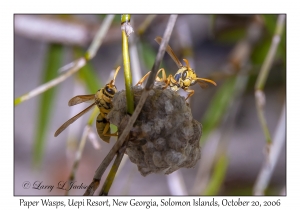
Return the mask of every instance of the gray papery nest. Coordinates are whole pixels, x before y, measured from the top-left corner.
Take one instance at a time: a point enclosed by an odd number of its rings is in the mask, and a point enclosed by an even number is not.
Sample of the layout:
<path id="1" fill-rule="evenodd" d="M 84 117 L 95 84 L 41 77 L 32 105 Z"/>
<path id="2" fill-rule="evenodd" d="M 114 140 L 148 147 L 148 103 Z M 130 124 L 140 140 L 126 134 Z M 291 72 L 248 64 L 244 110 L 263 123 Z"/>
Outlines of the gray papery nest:
<path id="1" fill-rule="evenodd" d="M 143 176 L 153 173 L 160 173 L 169 174 L 182 167 L 189 168 L 193 167 L 201 156 L 200 147 L 200 139 L 202 132 L 202 125 L 192 117 L 191 110 L 184 98 L 173 91 L 168 89 L 162 89 L 158 82 L 153 89 L 149 91 L 149 95 L 140 114 L 131 130 L 131 132 L 126 153 L 131 161 L 137 165 L 140 172 Z M 108 115 L 110 122 L 118 127 L 119 132 L 122 132 L 126 125 L 120 126 L 122 120 L 126 114 L 126 103 L 125 90 L 116 93 L 113 99 L 113 108 Z M 143 89 L 139 86 L 133 88 L 135 105 L 137 104 L 142 93 Z"/>

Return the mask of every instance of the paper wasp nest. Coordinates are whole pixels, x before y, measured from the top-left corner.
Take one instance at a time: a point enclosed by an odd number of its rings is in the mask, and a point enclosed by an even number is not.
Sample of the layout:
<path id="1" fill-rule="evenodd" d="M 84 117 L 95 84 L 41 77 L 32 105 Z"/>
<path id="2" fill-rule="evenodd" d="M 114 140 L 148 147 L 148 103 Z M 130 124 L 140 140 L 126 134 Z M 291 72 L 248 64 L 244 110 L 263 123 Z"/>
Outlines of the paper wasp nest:
<path id="1" fill-rule="evenodd" d="M 150 90 L 149 94 L 144 106 L 131 131 L 131 135 L 126 152 L 132 162 L 136 164 L 141 174 L 145 176 L 151 173 L 160 173 L 169 174 L 182 167 L 189 168 L 194 166 L 200 157 L 200 147 L 199 142 L 202 132 L 202 124 L 193 119 L 190 108 L 186 103 L 183 97 L 179 95 L 175 92 L 168 89 L 162 90 L 157 83 L 154 89 Z M 115 94 L 113 101 L 113 108 L 108 115 L 110 122 L 116 125 L 121 133 L 124 128 L 120 124 L 126 113 L 126 104 L 125 91 L 124 90 Z M 135 98 L 135 104 L 136 106 L 143 91 L 142 87 L 133 87 Z"/>

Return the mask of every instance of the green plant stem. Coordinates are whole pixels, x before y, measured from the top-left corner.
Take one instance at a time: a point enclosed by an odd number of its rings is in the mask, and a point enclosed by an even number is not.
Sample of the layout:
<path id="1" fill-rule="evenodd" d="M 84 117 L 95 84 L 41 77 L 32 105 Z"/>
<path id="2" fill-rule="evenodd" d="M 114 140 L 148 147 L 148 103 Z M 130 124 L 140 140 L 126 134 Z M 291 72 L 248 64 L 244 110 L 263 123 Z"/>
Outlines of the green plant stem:
<path id="1" fill-rule="evenodd" d="M 38 166 L 41 162 L 44 150 L 46 140 L 45 138 L 48 125 L 50 121 L 53 105 L 55 94 L 55 89 L 51 89 L 44 93 L 40 98 L 38 115 L 36 133 L 35 140 L 33 146 L 34 146 L 33 151 L 33 162 L 34 166 Z M 63 49 L 63 46 L 58 44 L 50 44 L 49 47 L 45 63 L 45 69 L 42 81 L 44 83 L 56 77 L 57 73 L 56 69 L 61 65 Z"/>
<path id="2" fill-rule="evenodd" d="M 133 30 L 132 29 L 129 22 L 130 22 L 130 15 L 122 15 L 121 18 L 122 40 L 122 48 L 123 60 L 124 70 L 125 86 L 127 105 L 127 111 L 131 116 L 134 110 L 134 98 L 132 90 L 132 78 L 130 64 L 130 57 L 128 43 L 128 37 Z M 116 175 L 118 169 L 121 162 L 127 146 L 126 141 L 125 141 L 121 148 L 117 151 L 117 156 L 111 169 L 109 173 L 99 194 L 100 195 L 108 195 L 108 193 Z"/>
<path id="3" fill-rule="evenodd" d="M 276 27 L 275 31 L 270 48 L 266 57 L 263 63 L 262 67 L 255 85 L 255 89 L 258 90 L 263 90 L 268 76 L 276 54 L 277 49 L 281 39 L 281 36 L 283 32 L 285 24 L 285 15 L 279 15 L 278 18 Z"/>
<path id="4" fill-rule="evenodd" d="M 122 43 L 123 61 L 124 69 L 125 87 L 127 103 L 127 112 L 132 115 L 132 114 L 134 110 L 134 98 L 132 90 L 132 78 L 130 66 L 130 60 L 128 44 L 128 38 L 125 31 L 126 30 L 122 30 Z"/>
<path id="5" fill-rule="evenodd" d="M 118 170 L 119 167 L 123 158 L 127 146 L 128 140 L 126 140 L 121 148 L 118 150 L 116 158 L 106 179 L 100 192 L 99 193 L 100 196 L 107 196 L 109 191 L 111 187 Z"/>
<path id="6" fill-rule="evenodd" d="M 214 168 L 214 171 L 212 175 L 211 179 L 205 192 L 204 191 L 204 195 L 210 195 L 208 196 L 216 195 L 218 195 L 217 194 L 224 179 L 226 174 L 228 163 L 228 157 L 225 155 L 227 154 L 224 154 L 220 156 Z"/>
<path id="7" fill-rule="evenodd" d="M 278 46 L 280 42 L 281 37 L 285 24 L 285 15 L 279 15 L 277 21 L 277 23 L 275 31 L 270 48 L 266 57 L 264 61 L 257 80 L 255 86 L 255 90 L 256 106 L 259 119 L 267 143 L 269 146 L 272 142 L 271 137 L 267 124 L 264 114 L 265 99 L 265 95 L 263 91 L 266 81 L 267 78 L 275 57 Z"/>
<path id="8" fill-rule="evenodd" d="M 125 14 L 121 15 L 121 24 L 128 22 L 130 22 L 131 17 L 132 16 L 128 14 Z"/>
<path id="9" fill-rule="evenodd" d="M 202 121 L 203 128 L 204 128 L 202 136 L 200 140 L 201 140 L 202 145 L 204 145 L 210 133 L 218 126 L 226 112 L 232 99 L 235 90 L 236 78 L 237 77 L 232 77 L 223 82 L 224 83 L 220 85 L 211 102 L 210 105 L 205 114 Z"/>

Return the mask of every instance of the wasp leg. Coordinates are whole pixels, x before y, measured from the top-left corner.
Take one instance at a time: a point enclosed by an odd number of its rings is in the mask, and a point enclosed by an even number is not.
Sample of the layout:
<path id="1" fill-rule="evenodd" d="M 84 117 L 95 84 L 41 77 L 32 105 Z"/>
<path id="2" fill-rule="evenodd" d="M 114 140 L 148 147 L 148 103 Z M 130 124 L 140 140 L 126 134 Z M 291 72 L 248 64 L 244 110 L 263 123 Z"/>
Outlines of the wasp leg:
<path id="1" fill-rule="evenodd" d="M 169 86 L 171 79 L 172 75 L 169 75 L 167 79 L 166 79 L 163 81 L 167 84 L 162 88 L 165 89 Z"/>
<path id="2" fill-rule="evenodd" d="M 152 72 L 150 71 L 145 75 L 141 78 L 141 79 L 135 86 L 141 85 L 150 74 Z M 160 69 L 159 69 L 156 76 L 157 76 L 156 79 L 156 81 L 162 81 L 162 79 L 160 79 L 157 75 L 161 72 L 159 71 L 163 71 L 163 73 L 162 73 L 164 78 L 163 81 L 164 81 L 166 76 L 165 73 L 164 69 L 162 68 Z"/>
<path id="3" fill-rule="evenodd" d="M 146 75 L 144 75 L 141 79 L 135 86 L 141 85 L 144 81 L 149 75 L 151 72 L 150 70 Z"/>
<path id="4" fill-rule="evenodd" d="M 102 134 L 104 136 L 118 136 L 117 131 L 114 133 L 110 133 L 106 132 L 110 129 L 110 123 L 109 122 L 107 123 L 106 124 Z"/>
<path id="5" fill-rule="evenodd" d="M 185 100 L 185 101 L 194 94 L 194 90 L 188 89 L 184 89 L 184 92 L 185 90 L 188 94 L 189 93 Z"/>
<path id="6" fill-rule="evenodd" d="M 177 84 L 178 83 L 173 76 L 174 75 L 169 75 L 170 78 L 172 83 Z"/>
<path id="7" fill-rule="evenodd" d="M 109 122 L 103 123 L 105 122 L 99 122 L 102 124 L 98 124 L 97 131 L 99 135 L 102 140 L 108 143 L 110 142 L 110 137 L 113 136 L 117 136 L 116 132 L 112 134 L 110 132 L 110 124 Z"/>
<path id="8" fill-rule="evenodd" d="M 166 80 L 166 74 L 164 68 L 162 68 L 158 70 L 157 75 L 156 81 L 157 79 L 157 81 L 161 81 L 165 82 Z M 162 73 L 162 78 L 159 78 L 158 76 L 161 71 Z"/>
<path id="9" fill-rule="evenodd" d="M 162 82 L 166 83 L 166 85 L 162 88 L 165 89 L 169 86 L 171 79 L 171 77 L 173 77 L 171 74 L 167 77 L 169 78 L 167 78 L 165 69 L 163 68 L 162 68 L 157 71 L 157 75 L 156 75 L 157 77 L 157 79 L 155 80 Z M 163 78 L 159 78 L 158 76 L 157 76 L 159 74 L 161 71 L 162 77 Z"/>
<path id="10" fill-rule="evenodd" d="M 162 88 L 165 89 L 169 86 L 170 83 L 177 85 L 178 83 L 172 75 L 170 74 L 167 79 L 166 78 L 164 82 L 167 84 Z"/>

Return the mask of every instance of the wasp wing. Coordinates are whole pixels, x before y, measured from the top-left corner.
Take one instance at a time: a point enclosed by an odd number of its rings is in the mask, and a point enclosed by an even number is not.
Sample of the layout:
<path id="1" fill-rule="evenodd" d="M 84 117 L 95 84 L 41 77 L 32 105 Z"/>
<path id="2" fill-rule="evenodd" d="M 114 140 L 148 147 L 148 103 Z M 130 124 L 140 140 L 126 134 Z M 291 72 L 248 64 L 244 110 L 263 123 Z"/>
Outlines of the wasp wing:
<path id="1" fill-rule="evenodd" d="M 177 64 L 178 68 L 181 68 L 183 66 L 177 57 L 172 49 L 169 45 L 167 45 L 166 50 L 167 52 L 176 64 Z M 155 38 L 155 41 L 159 44 L 163 43 L 162 42 L 162 38 L 158 36 L 158 37 Z"/>
<path id="2" fill-rule="evenodd" d="M 208 87 L 208 84 L 205 82 L 201 81 L 197 81 L 197 82 L 200 86 L 200 87 L 204 89 Z"/>
<path id="3" fill-rule="evenodd" d="M 79 95 L 74 97 L 69 100 L 68 104 L 69 106 L 73 106 L 80 103 L 92 100 L 95 100 L 95 94 L 91 94 L 89 95 Z"/>
<path id="4" fill-rule="evenodd" d="M 91 109 L 95 104 L 94 102 L 93 104 L 88 107 L 73 117 L 67 121 L 55 132 L 54 136 L 56 137 L 71 124 L 74 122 L 80 117 Z"/>
<path id="5" fill-rule="evenodd" d="M 203 89 L 208 87 L 208 86 L 207 82 L 212 84 L 216 86 L 218 85 L 212 80 L 203 78 L 196 78 L 197 83 L 199 84 L 202 89 L 203 87 Z"/>

